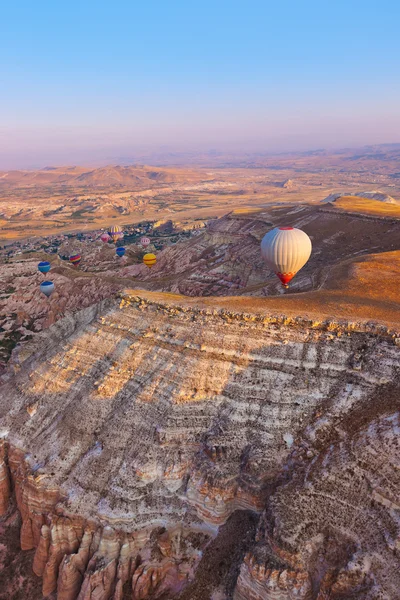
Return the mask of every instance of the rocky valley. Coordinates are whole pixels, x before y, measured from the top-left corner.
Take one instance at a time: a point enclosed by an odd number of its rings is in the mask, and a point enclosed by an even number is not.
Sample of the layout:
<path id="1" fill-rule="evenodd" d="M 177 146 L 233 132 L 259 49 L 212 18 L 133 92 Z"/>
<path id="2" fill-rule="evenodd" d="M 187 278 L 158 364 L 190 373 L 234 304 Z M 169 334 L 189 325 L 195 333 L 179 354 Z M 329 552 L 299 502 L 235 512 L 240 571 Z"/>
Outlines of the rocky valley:
<path id="1" fill-rule="evenodd" d="M 327 157 L 298 158 L 296 180 L 281 161 L 280 180 L 267 177 L 260 166 L 219 172 L 208 179 L 196 169 L 187 177 L 173 169 L 125 168 L 85 170 L 47 169 L 38 175 L 13 173 L 3 179 L 4 197 L 37 191 L 36 179 L 49 183 L 48 193 L 60 192 L 66 184 L 79 195 L 90 187 L 93 197 L 73 200 L 76 222 L 102 208 L 97 222 L 126 214 L 125 256 L 118 258 L 114 244 L 101 242 L 97 231 L 60 236 L 54 248 L 14 245 L 1 250 L 0 289 L 0 600 L 381 600 L 400 600 L 399 554 L 400 250 L 400 222 L 397 201 L 385 192 L 358 192 L 350 173 L 343 176 L 347 195 L 320 187 L 304 181 L 309 159 L 325 170 Z M 313 254 L 286 291 L 261 258 L 260 242 L 266 232 L 277 225 L 300 227 L 312 240 Z M 146 221 L 143 216 L 155 202 L 168 204 L 179 188 L 177 200 L 187 218 Z M 49 260 L 55 292 L 48 299 L 40 291 L 39 260 Z M 29 216 L 29 206 L 4 216 L 3 233 L 17 231 Z M 156 263 L 150 270 L 143 262 L 144 251 L 138 242 L 143 232 L 152 238 L 148 250 L 156 253 Z M 55 215 L 63 228 L 72 222 L 69 203 Z M 189 197 L 219 197 L 200 209 L 187 204 Z M 102 197 L 105 180 L 117 207 Z M 82 259 L 78 267 L 69 264 L 68 257 L 78 252 Z M 136 201 L 126 195 L 126 186 L 135 187 Z M 140 216 L 141 229 L 132 221 L 135 210 Z M 254 185 L 256 193 L 249 203 L 249 188 Z M 382 166 L 375 176 L 387 177 Z M 308 200 L 300 198 L 308 185 Z"/>
<path id="2" fill-rule="evenodd" d="M 21 0 L 1 5 L 0 144 L 0 600 L 400 600 L 400 114 L 398 108 L 400 2 L 238 2 L 82 1 L 36 2 Z"/>
<path id="3" fill-rule="evenodd" d="M 4 369 L 15 345 L 29 340 L 37 333 L 71 312 L 111 297 L 117 292 L 129 287 L 176 293 L 194 297 L 209 297 L 236 296 L 244 304 L 251 298 L 266 299 L 271 310 L 290 315 L 370 320 L 386 324 L 399 322 L 400 316 L 398 280 L 400 276 L 400 219 L 342 212 L 325 205 L 272 204 L 264 209 L 235 210 L 197 230 L 184 241 L 167 245 L 159 252 L 152 244 L 149 248 L 157 253 L 157 263 L 151 270 L 142 263 L 143 249 L 135 243 L 127 244 L 125 257 L 117 258 L 113 244 L 105 245 L 97 238 L 81 241 L 73 237 L 63 242 L 58 251 L 60 255 L 81 254 L 82 260 L 77 269 L 55 254 L 35 253 L 19 254 L 2 261 L 0 276 L 0 371 Z M 310 260 L 293 281 L 290 293 L 284 293 L 278 279 L 266 267 L 260 254 L 260 242 L 267 229 L 280 224 L 291 224 L 304 230 L 312 238 L 313 252 Z M 37 272 L 38 260 L 51 261 L 51 276 L 56 289 L 49 301 L 38 289 L 44 276 Z"/>
<path id="4" fill-rule="evenodd" d="M 65 166 L 49 166 L 35 170 L 0 170 L 0 244 L 31 237 L 62 234 L 66 232 L 88 231 L 117 222 L 127 224 L 143 219 L 207 220 L 221 216 L 230 210 L 246 207 L 264 207 L 272 202 L 317 204 L 326 197 L 343 195 L 344 189 L 358 195 L 362 193 L 398 198 L 400 194 L 399 164 L 400 146 L 396 144 L 340 150 L 273 154 L 236 154 L 212 153 L 207 155 L 139 156 L 124 165 L 111 164 L 97 167 Z"/>

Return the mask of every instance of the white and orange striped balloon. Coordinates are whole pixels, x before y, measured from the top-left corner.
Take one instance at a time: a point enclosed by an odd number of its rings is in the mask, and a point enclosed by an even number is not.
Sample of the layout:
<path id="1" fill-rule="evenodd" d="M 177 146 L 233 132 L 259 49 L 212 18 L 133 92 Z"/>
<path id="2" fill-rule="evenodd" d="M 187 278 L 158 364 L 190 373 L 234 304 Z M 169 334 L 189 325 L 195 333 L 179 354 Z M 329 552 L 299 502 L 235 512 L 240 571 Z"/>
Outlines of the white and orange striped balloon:
<path id="1" fill-rule="evenodd" d="M 277 227 L 267 233 L 263 238 L 261 244 L 261 252 L 264 259 L 270 269 L 279 277 L 284 287 L 288 287 L 288 284 L 296 274 L 307 262 L 311 254 L 312 246 L 309 236 L 303 231 L 299 229 L 291 227 Z"/>

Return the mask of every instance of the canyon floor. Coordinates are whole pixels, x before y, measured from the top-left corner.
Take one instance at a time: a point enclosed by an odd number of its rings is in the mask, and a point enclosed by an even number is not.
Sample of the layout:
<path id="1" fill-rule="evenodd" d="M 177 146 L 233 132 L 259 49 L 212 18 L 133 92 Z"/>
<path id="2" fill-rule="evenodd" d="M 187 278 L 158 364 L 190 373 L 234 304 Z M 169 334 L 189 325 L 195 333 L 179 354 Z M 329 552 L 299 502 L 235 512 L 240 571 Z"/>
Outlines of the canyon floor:
<path id="1" fill-rule="evenodd" d="M 365 210 L 365 200 L 345 197 L 334 203 L 306 202 L 282 188 L 289 198 L 231 207 L 191 238 L 161 250 L 151 271 L 141 264 L 142 251 L 132 243 L 123 261 L 115 259 L 115 250 L 96 241 L 66 240 L 63 254 L 77 245 L 83 261 L 77 270 L 55 256 L 35 253 L 12 256 L 1 265 L 0 513 L 0 600 L 147 600 L 400 600 L 399 444 L 400 360 L 400 221 L 395 208 Z M 286 292 L 262 263 L 259 242 L 266 231 L 277 224 L 298 226 L 309 234 L 313 244 L 312 257 Z M 56 290 L 48 301 L 37 289 L 43 278 L 35 269 L 39 259 L 50 258 Z M 140 170 L 133 173 L 136 178 L 174 179 L 175 171 Z M 198 184 L 198 170 L 193 169 L 191 185 Z M 310 169 L 305 156 L 295 164 Z M 73 171 L 71 179 L 88 175 Z M 318 157 L 324 170 L 328 159 Z M 91 174 L 91 186 L 99 174 Z"/>

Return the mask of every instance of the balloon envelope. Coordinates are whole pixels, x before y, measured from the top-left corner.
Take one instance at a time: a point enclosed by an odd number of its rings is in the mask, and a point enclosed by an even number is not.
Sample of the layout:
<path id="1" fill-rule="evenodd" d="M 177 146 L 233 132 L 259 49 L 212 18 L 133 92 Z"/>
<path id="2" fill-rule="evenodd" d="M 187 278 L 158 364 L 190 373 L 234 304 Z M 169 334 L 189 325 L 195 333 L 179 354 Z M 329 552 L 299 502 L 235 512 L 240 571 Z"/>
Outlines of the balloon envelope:
<path id="1" fill-rule="evenodd" d="M 141 245 L 146 248 L 150 243 L 150 239 L 147 237 L 142 237 L 140 240 Z"/>
<path id="2" fill-rule="evenodd" d="M 156 258 L 155 254 L 151 253 L 148 253 L 144 255 L 143 259 L 143 263 L 150 268 L 156 264 Z"/>
<path id="3" fill-rule="evenodd" d="M 124 247 L 120 247 L 116 248 L 116 254 L 120 257 L 124 256 L 125 252 L 126 251 Z"/>
<path id="4" fill-rule="evenodd" d="M 110 239 L 110 235 L 109 237 L 108 233 L 104 233 L 100 236 L 100 240 L 105 243 L 107 243 Z"/>
<path id="5" fill-rule="evenodd" d="M 266 233 L 261 242 L 261 252 L 264 259 L 268 266 L 279 278 L 286 288 L 291 280 L 301 268 L 305 265 L 309 258 L 312 250 L 312 245 L 309 236 L 303 231 L 299 229 L 291 227 L 278 227 Z"/>
<path id="6" fill-rule="evenodd" d="M 50 262 L 46 261 L 42 261 L 38 263 L 38 270 L 42 273 L 48 273 L 51 267 Z"/>
<path id="7" fill-rule="evenodd" d="M 71 255 L 69 259 L 71 263 L 75 266 L 76 266 L 80 263 L 81 259 L 81 255 L 79 254 L 74 254 L 76 255 Z"/>
<path id="8" fill-rule="evenodd" d="M 111 237 L 114 243 L 116 243 L 118 240 L 123 238 L 123 232 L 120 226 L 119 225 L 115 225 L 110 228 L 109 234 Z"/>
<path id="9" fill-rule="evenodd" d="M 52 294 L 55 288 L 54 283 L 50 281 L 45 281 L 40 284 L 40 291 L 48 297 Z"/>

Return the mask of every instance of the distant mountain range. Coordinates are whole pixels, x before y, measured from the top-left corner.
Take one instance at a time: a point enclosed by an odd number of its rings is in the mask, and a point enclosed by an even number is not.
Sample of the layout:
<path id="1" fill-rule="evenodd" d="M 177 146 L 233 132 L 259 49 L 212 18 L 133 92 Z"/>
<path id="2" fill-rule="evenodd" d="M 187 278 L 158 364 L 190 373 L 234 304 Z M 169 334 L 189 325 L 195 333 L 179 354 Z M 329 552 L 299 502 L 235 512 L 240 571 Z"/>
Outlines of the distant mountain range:
<path id="1" fill-rule="evenodd" d="M 18 170 L 0 171 L 0 185 L 17 181 L 24 185 L 55 183 L 67 184 L 110 185 L 124 185 L 149 180 L 164 182 L 176 182 L 180 175 L 172 169 L 176 167 L 235 168 L 278 168 L 297 167 L 303 171 L 312 168 L 334 167 L 348 170 L 368 169 L 385 166 L 393 170 L 392 178 L 400 177 L 400 142 L 390 144 L 370 145 L 359 148 L 327 149 L 322 148 L 299 152 L 235 151 L 211 149 L 207 150 L 177 151 L 167 148 L 156 151 L 136 151 L 129 155 L 109 157 L 108 164 L 102 162 L 89 167 L 73 166 L 55 166 L 51 165 L 35 170 Z"/>
<path id="2" fill-rule="evenodd" d="M 337 159 L 355 161 L 362 159 L 370 161 L 378 160 L 380 161 L 400 159 L 400 143 L 369 145 L 363 147 L 334 149 L 327 149 L 321 148 L 304 151 L 288 151 L 282 152 L 260 151 L 234 151 L 213 149 L 192 151 L 176 151 L 169 149 L 145 152 L 135 152 L 128 156 L 117 156 L 109 159 L 111 163 L 126 164 L 136 163 L 143 164 L 151 164 L 159 166 L 176 166 L 193 165 L 214 167 L 218 166 L 223 167 L 235 166 L 250 167 L 264 167 L 269 163 L 288 159 L 297 160 L 303 158 L 316 158 Z"/>
<path id="3" fill-rule="evenodd" d="M 9 187 L 16 187 L 58 185 L 82 187 L 82 186 L 101 187 L 124 187 L 133 185 L 137 186 L 142 184 L 146 186 L 150 183 L 176 183 L 180 181 L 197 181 L 201 179 L 198 173 L 185 170 L 184 172 L 170 168 L 164 169 L 142 166 L 116 166 L 110 165 L 103 167 L 91 169 L 76 166 L 68 167 L 59 167 L 47 166 L 40 170 L 31 171 L 27 170 L 15 170 L 0 172 L 0 190 Z"/>

